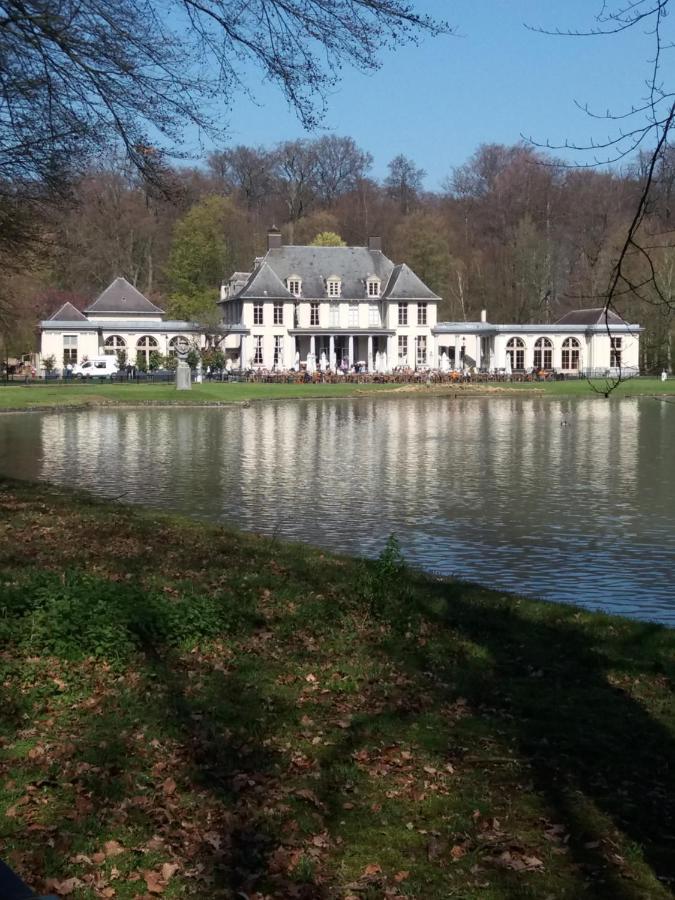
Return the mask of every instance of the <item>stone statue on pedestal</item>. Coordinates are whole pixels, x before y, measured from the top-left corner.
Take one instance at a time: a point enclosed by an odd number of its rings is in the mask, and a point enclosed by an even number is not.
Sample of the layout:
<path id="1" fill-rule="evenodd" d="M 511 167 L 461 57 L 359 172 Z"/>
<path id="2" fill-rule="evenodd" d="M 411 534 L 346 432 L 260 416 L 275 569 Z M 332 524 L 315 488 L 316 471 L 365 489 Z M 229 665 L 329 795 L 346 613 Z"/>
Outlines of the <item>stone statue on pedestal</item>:
<path id="1" fill-rule="evenodd" d="M 186 337 L 181 336 L 177 338 L 175 345 L 178 362 L 176 372 L 176 390 L 190 390 L 192 385 L 191 374 L 191 370 L 186 361 L 189 350 L 189 343 Z"/>

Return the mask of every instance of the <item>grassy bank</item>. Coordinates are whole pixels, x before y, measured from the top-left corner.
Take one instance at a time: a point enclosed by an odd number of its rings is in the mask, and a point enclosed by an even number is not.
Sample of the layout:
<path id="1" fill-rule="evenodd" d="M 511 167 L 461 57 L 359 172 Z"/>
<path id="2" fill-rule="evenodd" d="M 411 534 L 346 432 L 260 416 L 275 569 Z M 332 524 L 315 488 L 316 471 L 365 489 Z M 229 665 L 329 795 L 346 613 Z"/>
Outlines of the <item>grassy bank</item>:
<path id="1" fill-rule="evenodd" d="M 74 898 L 390 898 L 556 898 L 626 900 L 672 897 L 675 884 L 675 704 L 672 691 L 674 631 L 521 599 L 464 584 L 431 580 L 402 568 L 394 547 L 370 564 L 39 486 L 0 482 L 0 676 L 0 839 L 7 858 L 34 887 Z"/>
<path id="2" fill-rule="evenodd" d="M 362 384 L 285 384 L 211 383 L 195 384 L 190 392 L 177 392 L 173 385 L 84 383 L 50 385 L 38 383 L 23 385 L 0 385 L 0 410 L 43 409 L 67 407 L 83 407 L 113 404 L 127 405 L 160 403 L 198 404 L 239 403 L 244 401 L 367 396 L 379 392 L 402 394 L 419 393 L 442 396 L 502 395 L 511 392 L 557 397 L 583 396 L 601 398 L 586 381 L 573 381 L 560 382 L 453 384 L 431 386 Z M 630 396 L 675 394 L 675 378 L 663 383 L 659 379 L 641 378 L 624 382 L 611 394 L 612 398 Z M 601 392 L 606 389 L 605 381 L 598 381 L 593 384 Z"/>

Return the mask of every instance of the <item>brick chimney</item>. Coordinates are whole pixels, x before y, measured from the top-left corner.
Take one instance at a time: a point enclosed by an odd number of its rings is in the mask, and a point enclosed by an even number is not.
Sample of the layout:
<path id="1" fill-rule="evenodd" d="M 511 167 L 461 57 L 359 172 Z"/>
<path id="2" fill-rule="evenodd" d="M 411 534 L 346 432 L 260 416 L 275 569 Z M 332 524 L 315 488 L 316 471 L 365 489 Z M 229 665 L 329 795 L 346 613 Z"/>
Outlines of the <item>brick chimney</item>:
<path id="1" fill-rule="evenodd" d="M 282 247 L 282 238 L 280 230 L 274 225 L 268 230 L 267 237 L 267 242 L 268 250 L 280 248 Z"/>
<path id="2" fill-rule="evenodd" d="M 382 241 L 381 237 L 375 236 L 371 236 L 368 240 L 368 249 L 372 251 L 382 251 Z"/>

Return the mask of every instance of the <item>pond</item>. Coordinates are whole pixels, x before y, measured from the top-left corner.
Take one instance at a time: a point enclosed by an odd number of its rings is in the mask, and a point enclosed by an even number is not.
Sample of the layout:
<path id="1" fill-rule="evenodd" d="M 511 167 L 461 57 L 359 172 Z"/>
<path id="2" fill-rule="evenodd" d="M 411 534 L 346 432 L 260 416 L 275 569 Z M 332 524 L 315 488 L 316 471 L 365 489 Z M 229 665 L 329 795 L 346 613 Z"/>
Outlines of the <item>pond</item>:
<path id="1" fill-rule="evenodd" d="M 675 625 L 675 468 L 675 404 L 666 400 L 640 399 L 432 398 L 380 396 L 366 399 L 292 401 L 217 408 L 148 408 L 3 415 L 0 419 L 0 472 L 10 476 L 79 486 L 105 496 L 174 510 L 208 520 L 360 555 L 378 555 L 390 533 L 396 533 L 406 557 L 414 566 L 508 590 Z"/>

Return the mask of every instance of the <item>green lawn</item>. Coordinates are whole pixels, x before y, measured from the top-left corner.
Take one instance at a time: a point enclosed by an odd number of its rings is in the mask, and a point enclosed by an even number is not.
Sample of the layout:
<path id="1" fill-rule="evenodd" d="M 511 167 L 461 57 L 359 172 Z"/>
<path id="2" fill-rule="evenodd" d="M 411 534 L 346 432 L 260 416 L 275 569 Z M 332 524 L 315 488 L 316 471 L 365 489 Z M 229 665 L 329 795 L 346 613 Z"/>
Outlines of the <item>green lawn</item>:
<path id="1" fill-rule="evenodd" d="M 532 601 L 474 586 L 424 577 L 402 567 L 394 548 L 371 564 L 41 486 L 0 481 L 0 841 L 6 858 L 35 888 L 82 900 L 99 897 L 295 898 L 521 900 L 672 898 L 675 884 L 675 633 L 664 628 Z"/>
<path id="2" fill-rule="evenodd" d="M 379 385 L 300 385 L 288 384 L 276 385 L 237 383 L 209 383 L 195 384 L 189 392 L 178 392 L 172 384 L 88 384 L 84 383 L 49 385 L 35 383 L 28 385 L 12 385 L 0 387 L 0 409 L 42 407 L 79 406 L 110 404 L 178 403 L 185 404 L 233 403 L 254 400 L 277 399 L 289 399 L 303 397 L 342 397 L 380 390 L 387 387 Z"/>
<path id="3" fill-rule="evenodd" d="M 186 404 L 229 403 L 247 401 L 305 398 L 362 396 L 376 392 L 404 394 L 411 392 L 429 394 L 469 396 L 511 392 L 530 392 L 547 396 L 585 396 L 602 398 L 607 384 L 603 381 L 593 382 L 597 392 L 584 380 L 559 382 L 440 385 L 430 387 L 415 385 L 338 384 L 282 385 L 237 383 L 206 383 L 194 386 L 190 392 L 177 392 L 173 385 L 84 383 L 48 385 L 37 383 L 26 385 L 0 385 L 0 409 L 21 409 L 114 404 L 176 403 Z M 640 378 L 624 382 L 612 393 L 612 397 L 648 395 L 675 394 L 675 378 L 663 383 L 657 378 Z"/>
<path id="4" fill-rule="evenodd" d="M 629 379 L 620 383 L 614 389 L 615 382 L 604 379 L 595 379 L 590 382 L 585 379 L 578 379 L 540 384 L 536 383 L 518 382 L 509 383 L 508 387 L 517 391 L 525 391 L 543 388 L 545 393 L 552 396 L 597 396 L 604 399 L 604 395 L 608 390 L 612 398 L 617 397 L 655 395 L 670 395 L 675 394 L 675 377 L 663 382 L 658 378 L 640 377 Z"/>

